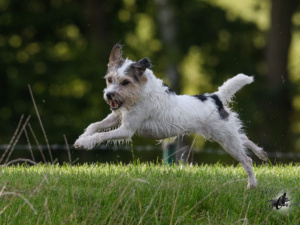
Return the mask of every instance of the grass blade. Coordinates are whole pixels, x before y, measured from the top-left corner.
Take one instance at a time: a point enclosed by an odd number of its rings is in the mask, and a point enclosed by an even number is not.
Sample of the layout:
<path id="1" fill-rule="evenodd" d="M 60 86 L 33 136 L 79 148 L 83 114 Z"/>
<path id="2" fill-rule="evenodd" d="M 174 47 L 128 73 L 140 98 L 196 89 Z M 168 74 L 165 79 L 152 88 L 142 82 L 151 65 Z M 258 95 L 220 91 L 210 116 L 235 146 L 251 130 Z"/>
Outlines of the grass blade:
<path id="1" fill-rule="evenodd" d="M 44 135 L 44 136 L 48 150 L 51 162 L 53 165 L 53 159 L 50 147 L 46 133 L 42 122 L 41 119 L 36 103 L 31 89 L 30 85 L 28 85 L 29 90 L 33 103 L 38 119 L 43 133 Z"/>

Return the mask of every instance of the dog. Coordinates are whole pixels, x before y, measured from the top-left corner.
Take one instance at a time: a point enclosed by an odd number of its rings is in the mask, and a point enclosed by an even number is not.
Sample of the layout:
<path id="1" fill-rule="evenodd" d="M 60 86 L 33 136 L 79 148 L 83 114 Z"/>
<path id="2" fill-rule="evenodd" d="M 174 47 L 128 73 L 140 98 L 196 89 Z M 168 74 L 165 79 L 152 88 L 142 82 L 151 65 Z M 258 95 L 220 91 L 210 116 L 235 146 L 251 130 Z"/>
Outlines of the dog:
<path id="1" fill-rule="evenodd" d="M 111 113 L 103 120 L 99 122 L 93 123 L 87 127 L 85 131 L 75 142 L 74 148 L 90 149 L 99 144 L 105 142 L 114 142 L 116 143 L 129 142 L 134 134 L 147 138 L 164 139 L 192 133 L 196 133 L 206 138 L 217 142 L 236 160 L 241 163 L 248 176 L 248 188 L 256 188 L 258 184 L 253 171 L 251 158 L 247 156 L 246 149 L 250 149 L 262 160 L 267 161 L 267 154 L 259 147 L 251 141 L 248 138 L 242 129 L 242 123 L 235 112 L 230 109 L 228 105 L 236 92 L 244 86 L 253 82 L 254 78 L 243 74 L 239 74 L 228 80 L 215 92 L 211 94 L 193 95 L 176 95 L 174 91 L 155 76 L 151 69 L 152 65 L 148 58 L 144 58 L 136 62 L 129 59 L 123 59 L 122 54 L 122 45 L 116 44 L 113 48 L 109 57 L 108 69 L 105 77 L 107 86 L 104 90 L 104 99 L 110 105 Z"/>

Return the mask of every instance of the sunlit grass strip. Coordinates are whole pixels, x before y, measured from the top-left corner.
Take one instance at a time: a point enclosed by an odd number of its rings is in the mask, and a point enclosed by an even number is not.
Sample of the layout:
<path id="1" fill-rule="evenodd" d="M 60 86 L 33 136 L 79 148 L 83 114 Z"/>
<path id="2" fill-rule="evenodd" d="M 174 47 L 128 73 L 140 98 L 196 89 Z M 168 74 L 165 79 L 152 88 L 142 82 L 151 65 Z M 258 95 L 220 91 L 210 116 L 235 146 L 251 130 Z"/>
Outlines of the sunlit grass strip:
<path id="1" fill-rule="evenodd" d="M 219 164 L 212 166 L 204 165 L 191 167 L 182 165 L 164 166 L 160 165 L 135 163 L 128 165 L 111 165 L 105 164 L 74 166 L 65 165 L 61 166 L 42 165 L 2 167 L 0 171 L 0 218 L 1 224 L 132 224 L 228 224 L 241 223 L 258 224 L 264 222 L 268 224 L 286 223 L 291 224 L 297 224 L 300 217 L 300 165 L 255 166 L 254 168 L 259 184 L 259 188 L 255 190 L 246 190 L 247 178 L 242 167 L 224 166 Z M 294 206 L 287 211 L 270 210 L 266 201 L 283 192 L 287 192 Z"/>

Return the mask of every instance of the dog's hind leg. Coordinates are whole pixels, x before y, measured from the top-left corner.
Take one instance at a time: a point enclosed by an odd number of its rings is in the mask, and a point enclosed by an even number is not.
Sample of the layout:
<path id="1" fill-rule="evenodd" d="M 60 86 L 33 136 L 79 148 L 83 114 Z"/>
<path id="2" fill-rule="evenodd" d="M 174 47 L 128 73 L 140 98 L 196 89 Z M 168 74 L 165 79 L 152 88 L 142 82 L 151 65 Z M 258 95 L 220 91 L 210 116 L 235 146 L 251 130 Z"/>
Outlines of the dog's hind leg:
<path id="1" fill-rule="evenodd" d="M 238 145 L 234 146 L 235 145 L 228 145 L 230 146 L 226 146 L 225 149 L 233 158 L 239 162 L 240 162 L 246 173 L 248 177 L 248 183 L 247 187 L 250 188 L 256 188 L 258 184 L 253 171 L 252 163 L 252 159 L 250 158 L 246 155 L 242 145 Z"/>
<path id="2" fill-rule="evenodd" d="M 252 159 L 248 157 L 244 152 L 241 157 L 241 161 L 240 162 L 246 172 L 248 176 L 248 183 L 247 187 L 252 189 L 257 187 L 258 185 L 257 179 L 255 177 L 253 170 L 252 163 Z"/>
<path id="3" fill-rule="evenodd" d="M 256 188 L 258 184 L 253 171 L 252 164 L 252 160 L 246 155 L 242 140 L 240 139 L 240 135 L 238 132 L 234 132 L 230 134 L 228 134 L 224 137 L 220 139 L 215 139 L 234 159 L 241 163 L 248 177 L 248 188 Z"/>
<path id="4" fill-rule="evenodd" d="M 243 145 L 247 148 L 252 150 L 261 160 L 266 161 L 268 160 L 267 155 L 267 154 L 263 149 L 259 147 L 250 140 L 248 138 L 246 135 L 242 135 Z"/>

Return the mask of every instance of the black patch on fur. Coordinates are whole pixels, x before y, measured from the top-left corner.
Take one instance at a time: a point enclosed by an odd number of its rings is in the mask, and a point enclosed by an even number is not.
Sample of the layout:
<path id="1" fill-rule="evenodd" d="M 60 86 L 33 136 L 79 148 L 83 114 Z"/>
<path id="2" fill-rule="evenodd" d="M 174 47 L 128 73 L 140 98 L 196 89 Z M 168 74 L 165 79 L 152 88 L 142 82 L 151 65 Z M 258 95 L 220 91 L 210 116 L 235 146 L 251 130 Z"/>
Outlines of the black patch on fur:
<path id="1" fill-rule="evenodd" d="M 225 109 L 222 102 L 221 101 L 217 95 L 213 94 L 213 95 L 208 96 L 211 97 L 214 101 L 216 105 L 221 118 L 224 120 L 226 120 L 228 118 L 229 114 Z"/>
<path id="2" fill-rule="evenodd" d="M 138 82 L 139 80 L 140 75 L 139 75 L 140 73 L 135 67 L 131 66 L 129 66 L 129 68 L 125 70 L 125 73 L 131 76 L 136 81 L 134 82 Z"/>
<path id="3" fill-rule="evenodd" d="M 144 58 L 135 63 L 135 66 L 139 68 L 143 68 L 144 69 L 153 67 L 152 66 L 152 65 L 149 58 Z"/>
<path id="4" fill-rule="evenodd" d="M 125 73 L 127 73 L 133 77 L 136 82 L 138 82 L 140 77 L 142 76 L 147 68 L 151 68 L 152 66 L 150 60 L 148 58 L 144 58 L 136 62 L 132 63 L 126 70 Z"/>
<path id="5" fill-rule="evenodd" d="M 163 87 L 167 87 L 166 91 L 165 92 L 169 94 L 175 94 L 175 93 L 167 84 L 163 84 Z"/>
<path id="6" fill-rule="evenodd" d="M 205 95 L 195 95 L 192 97 L 194 97 L 202 101 L 203 102 L 207 100 L 207 96 Z"/>

